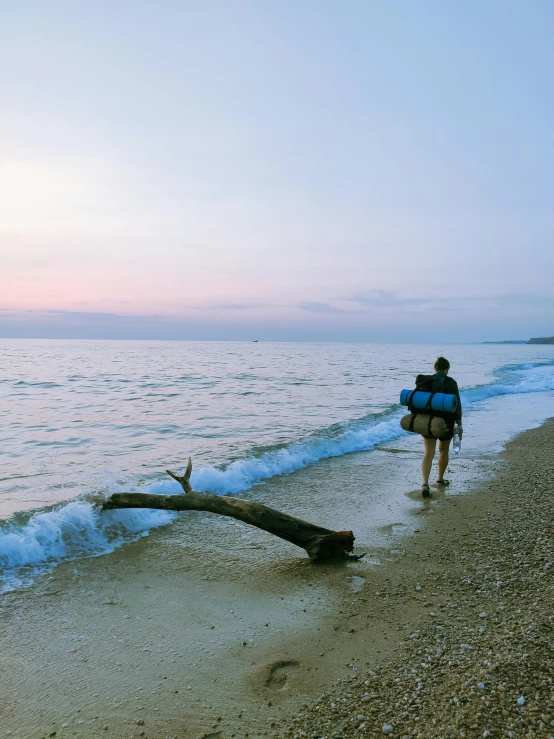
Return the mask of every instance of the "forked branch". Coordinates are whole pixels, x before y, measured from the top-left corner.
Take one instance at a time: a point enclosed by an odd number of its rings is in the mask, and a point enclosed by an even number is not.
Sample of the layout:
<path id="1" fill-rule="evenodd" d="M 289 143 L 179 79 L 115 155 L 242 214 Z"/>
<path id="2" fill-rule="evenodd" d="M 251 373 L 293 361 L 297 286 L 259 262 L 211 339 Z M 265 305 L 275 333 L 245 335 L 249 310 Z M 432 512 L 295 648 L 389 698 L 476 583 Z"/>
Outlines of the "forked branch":
<path id="1" fill-rule="evenodd" d="M 166 470 L 167 474 L 179 483 L 183 488 L 186 494 L 187 493 L 193 492 L 193 489 L 189 482 L 192 470 L 192 462 L 190 456 L 184 476 L 179 476 L 169 470 Z"/>

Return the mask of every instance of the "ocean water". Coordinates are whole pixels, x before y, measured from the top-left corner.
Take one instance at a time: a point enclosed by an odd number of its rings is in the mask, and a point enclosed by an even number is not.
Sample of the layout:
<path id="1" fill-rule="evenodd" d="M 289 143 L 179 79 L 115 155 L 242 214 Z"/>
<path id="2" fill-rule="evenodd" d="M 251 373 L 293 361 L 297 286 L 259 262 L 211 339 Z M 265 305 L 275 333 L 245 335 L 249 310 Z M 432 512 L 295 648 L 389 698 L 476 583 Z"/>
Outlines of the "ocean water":
<path id="1" fill-rule="evenodd" d="M 554 414 L 554 347 L 537 345 L 454 345 L 448 346 L 292 343 L 0 340 L 0 408 L 3 421 L 0 433 L 0 586 L 7 590 L 31 582 L 36 572 L 68 559 L 106 554 L 160 526 L 171 524 L 175 514 L 149 510 L 101 512 L 93 501 L 117 491 L 181 492 L 179 486 L 167 477 L 165 469 L 183 470 L 190 455 L 194 463 L 192 483 L 200 491 L 256 497 L 256 487 L 270 479 L 291 474 L 331 458 L 380 449 L 407 436 L 398 423 L 405 410 L 398 405 L 400 390 L 413 387 L 415 374 L 432 371 L 433 361 L 440 352 L 448 357 L 462 394 L 465 433 L 462 454 L 495 454 L 507 439 Z"/>

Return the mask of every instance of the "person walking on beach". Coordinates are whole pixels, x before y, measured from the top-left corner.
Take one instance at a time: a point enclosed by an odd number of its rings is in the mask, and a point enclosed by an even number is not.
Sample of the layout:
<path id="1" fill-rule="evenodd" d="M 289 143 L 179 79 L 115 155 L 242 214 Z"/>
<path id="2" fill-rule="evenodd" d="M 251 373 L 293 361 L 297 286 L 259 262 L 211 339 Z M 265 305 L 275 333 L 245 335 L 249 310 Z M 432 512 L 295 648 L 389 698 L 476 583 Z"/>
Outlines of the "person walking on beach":
<path id="1" fill-rule="evenodd" d="M 437 485 L 446 486 L 450 484 L 444 477 L 449 461 L 449 446 L 453 437 L 454 425 L 458 424 L 460 440 L 463 433 L 461 422 L 462 416 L 462 409 L 458 386 L 455 380 L 448 376 L 450 365 L 449 361 L 441 355 L 434 364 L 435 373 L 432 378 L 432 392 L 439 392 L 456 395 L 458 402 L 456 411 L 452 413 L 434 411 L 433 415 L 440 416 L 446 421 L 449 433 L 439 438 L 438 476 Z M 421 466 L 423 479 L 422 492 L 423 497 L 426 498 L 430 496 L 429 478 L 436 449 L 437 438 L 424 438 L 424 455 Z"/>

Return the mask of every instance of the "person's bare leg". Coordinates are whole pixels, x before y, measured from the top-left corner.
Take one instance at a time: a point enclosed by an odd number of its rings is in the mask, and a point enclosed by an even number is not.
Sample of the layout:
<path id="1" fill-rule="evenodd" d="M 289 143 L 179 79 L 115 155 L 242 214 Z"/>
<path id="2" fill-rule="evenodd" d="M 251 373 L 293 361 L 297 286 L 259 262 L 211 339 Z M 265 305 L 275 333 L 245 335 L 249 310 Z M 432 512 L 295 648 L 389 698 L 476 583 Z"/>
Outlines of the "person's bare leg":
<path id="1" fill-rule="evenodd" d="M 444 474 L 447 469 L 449 461 L 449 452 L 450 440 L 445 441 L 440 441 L 439 446 L 438 473 L 438 481 L 444 480 Z"/>
<path id="2" fill-rule="evenodd" d="M 423 480 L 423 484 L 429 486 L 429 478 L 436 447 L 436 439 L 424 438 L 424 455 L 421 467 Z"/>

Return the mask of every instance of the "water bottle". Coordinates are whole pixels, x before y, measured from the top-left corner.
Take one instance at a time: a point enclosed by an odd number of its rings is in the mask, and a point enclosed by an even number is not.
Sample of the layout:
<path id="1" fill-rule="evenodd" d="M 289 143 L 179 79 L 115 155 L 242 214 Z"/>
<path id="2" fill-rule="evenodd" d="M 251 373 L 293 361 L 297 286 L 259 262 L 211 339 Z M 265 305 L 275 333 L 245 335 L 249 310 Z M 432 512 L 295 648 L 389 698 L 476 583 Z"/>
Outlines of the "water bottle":
<path id="1" fill-rule="evenodd" d="M 456 455 L 458 454 L 461 448 L 461 440 L 459 432 L 459 427 L 457 423 L 454 425 L 453 436 L 453 449 Z"/>

